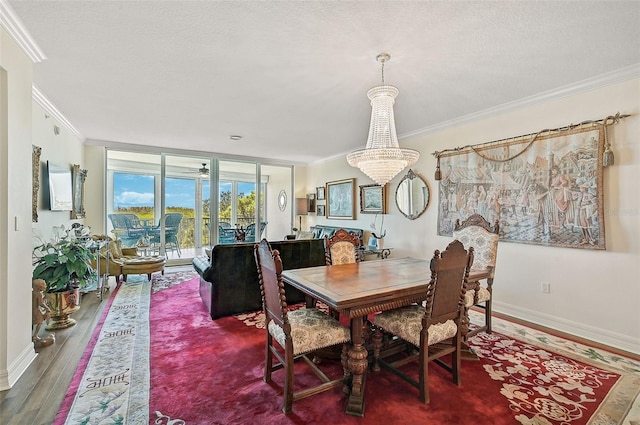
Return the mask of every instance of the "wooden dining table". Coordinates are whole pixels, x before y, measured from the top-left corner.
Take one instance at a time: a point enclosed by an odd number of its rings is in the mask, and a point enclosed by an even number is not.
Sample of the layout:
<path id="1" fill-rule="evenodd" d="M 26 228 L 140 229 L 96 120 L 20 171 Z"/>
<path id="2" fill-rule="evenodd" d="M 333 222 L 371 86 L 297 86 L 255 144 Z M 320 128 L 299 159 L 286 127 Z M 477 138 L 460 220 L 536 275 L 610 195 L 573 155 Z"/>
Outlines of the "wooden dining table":
<path id="1" fill-rule="evenodd" d="M 368 352 L 365 346 L 363 331 L 364 318 L 373 313 L 409 305 L 424 300 L 426 296 L 426 288 L 430 278 L 430 262 L 413 258 L 395 258 L 391 259 L 370 261 L 351 264 L 313 267 L 283 271 L 282 276 L 284 282 L 300 290 L 308 296 L 324 303 L 350 319 L 351 343 L 348 352 L 348 367 L 351 377 L 351 382 L 346 411 L 349 415 L 363 416 L 365 408 L 364 392 L 368 365 Z"/>
<path id="2" fill-rule="evenodd" d="M 401 307 L 426 300 L 426 290 L 431 274 L 429 261 L 406 257 L 339 265 L 322 266 L 287 270 L 282 273 L 283 281 L 301 291 L 310 298 L 321 301 L 350 319 L 351 344 L 348 350 L 348 367 L 351 377 L 346 413 L 355 416 L 363 416 L 365 408 L 364 394 L 368 364 L 368 354 L 364 339 L 364 321 L 367 316 L 374 313 Z M 483 272 L 479 272 L 474 276 L 470 275 L 469 281 L 482 279 Z M 465 317 L 467 327 L 469 317 Z"/>

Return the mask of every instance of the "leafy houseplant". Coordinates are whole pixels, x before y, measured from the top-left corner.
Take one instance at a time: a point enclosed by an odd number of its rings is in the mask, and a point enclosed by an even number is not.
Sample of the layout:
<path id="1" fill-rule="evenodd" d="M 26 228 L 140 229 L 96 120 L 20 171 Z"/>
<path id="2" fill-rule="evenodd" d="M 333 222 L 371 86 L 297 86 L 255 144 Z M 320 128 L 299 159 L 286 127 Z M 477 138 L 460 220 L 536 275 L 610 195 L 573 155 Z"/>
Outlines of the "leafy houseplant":
<path id="1" fill-rule="evenodd" d="M 46 283 L 45 292 L 49 293 L 62 292 L 85 287 L 96 279 L 96 274 L 91 264 L 95 257 L 89 247 L 90 242 L 73 238 L 67 235 L 51 242 L 44 242 L 33 250 L 33 265 L 36 266 L 33 272 L 33 279 L 43 279 Z"/>

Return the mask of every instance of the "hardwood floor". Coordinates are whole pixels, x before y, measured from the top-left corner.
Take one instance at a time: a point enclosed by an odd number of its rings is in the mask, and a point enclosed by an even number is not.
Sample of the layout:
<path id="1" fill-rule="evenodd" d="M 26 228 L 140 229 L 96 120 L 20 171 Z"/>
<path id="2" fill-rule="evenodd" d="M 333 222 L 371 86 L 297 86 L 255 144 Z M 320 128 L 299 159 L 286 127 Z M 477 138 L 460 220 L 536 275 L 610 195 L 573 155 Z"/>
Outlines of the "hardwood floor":
<path id="1" fill-rule="evenodd" d="M 78 323 L 69 328 L 53 331 L 41 330 L 41 335 L 46 332 L 55 334 L 55 344 L 37 349 L 38 355 L 34 361 L 11 389 L 0 393 L 0 423 L 4 425 L 48 425 L 53 422 L 81 357 L 100 318 L 107 299 L 112 295 L 110 291 L 104 293 L 104 301 L 100 300 L 95 292 L 90 292 L 83 295 L 81 299 L 81 309 L 71 315 Z M 111 291 L 115 288 L 113 277 L 110 281 Z"/>

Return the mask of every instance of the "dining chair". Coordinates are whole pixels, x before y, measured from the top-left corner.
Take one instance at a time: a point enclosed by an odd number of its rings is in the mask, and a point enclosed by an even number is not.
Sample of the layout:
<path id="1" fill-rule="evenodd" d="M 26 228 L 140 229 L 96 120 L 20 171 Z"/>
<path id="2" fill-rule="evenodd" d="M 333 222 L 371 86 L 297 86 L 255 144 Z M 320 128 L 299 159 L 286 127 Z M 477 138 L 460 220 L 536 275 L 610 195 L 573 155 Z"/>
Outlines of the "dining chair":
<path id="1" fill-rule="evenodd" d="M 453 381 L 456 385 L 461 386 L 461 323 L 463 315 L 466 287 L 469 271 L 474 259 L 473 248 L 466 250 L 460 241 L 453 240 L 443 252 L 436 250 L 430 264 L 431 277 L 426 290 L 426 302 L 386 311 L 376 315 L 374 319 L 376 338 L 374 338 L 374 371 L 380 364 L 419 389 L 421 402 L 425 404 L 429 403 L 429 362 L 433 361 L 451 373 Z M 417 355 L 413 349 L 403 355 L 398 352 L 397 357 L 381 358 L 380 354 L 382 329 L 419 348 Z M 418 359 L 418 380 L 401 370 L 400 367 Z M 448 364 L 443 357 L 451 354 Z"/>
<path id="2" fill-rule="evenodd" d="M 358 263 L 362 261 L 362 254 L 360 248 L 360 239 L 358 235 L 352 232 L 348 232 L 344 229 L 340 228 L 334 232 L 331 236 L 325 235 L 324 237 L 325 259 L 326 265 L 337 265 Z M 328 314 L 337 319 L 339 318 L 339 312 L 331 308 Z"/>
<path id="3" fill-rule="evenodd" d="M 254 246 L 254 255 L 257 268 L 265 318 L 266 342 L 264 382 L 271 382 L 272 372 L 284 368 L 285 375 L 283 392 L 284 396 L 282 410 L 286 414 L 291 412 L 294 401 L 343 385 L 347 372 L 347 344 L 350 340 L 350 330 L 335 319 L 314 308 L 304 308 L 288 311 L 284 284 L 282 277 L 283 264 L 278 251 L 272 250 L 265 238 Z M 313 363 L 307 356 L 312 351 L 342 344 L 342 357 L 343 377 L 332 380 Z M 294 392 L 294 361 L 302 359 L 323 382 L 320 384 Z M 273 360 L 274 355 L 280 363 L 274 365 Z"/>
<path id="4" fill-rule="evenodd" d="M 488 270 L 489 274 L 486 280 L 486 286 L 482 286 L 479 281 L 470 281 L 467 288 L 465 303 L 465 310 L 475 305 L 484 311 L 484 325 L 465 330 L 463 328 L 463 334 L 465 341 L 472 336 L 480 332 L 491 333 L 492 303 L 492 293 L 499 237 L 499 224 L 497 220 L 493 226 L 479 214 L 474 214 L 461 221 L 457 219 L 454 227 L 453 238 L 461 241 L 466 249 L 473 246 L 475 259 L 470 273 Z M 465 315 L 468 319 L 468 310 Z"/>
<path id="5" fill-rule="evenodd" d="M 324 239 L 325 255 L 326 265 L 334 265 L 358 263 L 362 261 L 362 254 L 360 249 L 360 239 L 357 234 L 348 232 L 344 229 L 339 229 L 330 237 L 325 234 Z"/>

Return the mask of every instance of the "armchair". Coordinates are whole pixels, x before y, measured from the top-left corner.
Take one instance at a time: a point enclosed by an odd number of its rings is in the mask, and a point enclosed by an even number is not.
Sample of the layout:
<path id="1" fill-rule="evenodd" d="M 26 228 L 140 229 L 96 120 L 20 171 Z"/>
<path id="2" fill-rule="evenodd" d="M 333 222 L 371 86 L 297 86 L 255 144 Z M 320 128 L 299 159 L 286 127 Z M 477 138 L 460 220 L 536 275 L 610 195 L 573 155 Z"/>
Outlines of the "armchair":
<path id="1" fill-rule="evenodd" d="M 146 274 L 150 281 L 152 272 L 161 271 L 164 276 L 165 257 L 159 256 L 139 256 L 135 247 L 122 247 L 122 240 L 118 239 L 114 240 L 106 236 L 95 236 L 94 239 L 109 239 L 109 246 L 101 249 L 98 255 L 101 257 L 99 274 L 104 275 L 108 269 L 110 276 L 116 277 L 116 282 L 119 282 L 121 275 L 125 282 L 128 274 Z M 95 269 L 97 266 L 95 258 L 91 263 Z"/>

